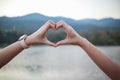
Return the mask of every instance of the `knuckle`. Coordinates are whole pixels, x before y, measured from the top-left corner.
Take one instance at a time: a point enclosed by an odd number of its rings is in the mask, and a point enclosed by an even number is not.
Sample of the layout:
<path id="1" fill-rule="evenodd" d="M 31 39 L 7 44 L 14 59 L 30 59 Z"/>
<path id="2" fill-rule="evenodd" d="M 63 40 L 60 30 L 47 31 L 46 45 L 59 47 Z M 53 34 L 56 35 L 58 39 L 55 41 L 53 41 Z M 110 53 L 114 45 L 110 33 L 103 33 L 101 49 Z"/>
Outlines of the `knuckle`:
<path id="1" fill-rule="evenodd" d="M 59 21 L 62 23 L 64 23 L 64 21 L 62 20 Z"/>
<path id="2" fill-rule="evenodd" d="M 49 23 L 50 23 L 54 22 L 51 20 L 46 21 Z"/>

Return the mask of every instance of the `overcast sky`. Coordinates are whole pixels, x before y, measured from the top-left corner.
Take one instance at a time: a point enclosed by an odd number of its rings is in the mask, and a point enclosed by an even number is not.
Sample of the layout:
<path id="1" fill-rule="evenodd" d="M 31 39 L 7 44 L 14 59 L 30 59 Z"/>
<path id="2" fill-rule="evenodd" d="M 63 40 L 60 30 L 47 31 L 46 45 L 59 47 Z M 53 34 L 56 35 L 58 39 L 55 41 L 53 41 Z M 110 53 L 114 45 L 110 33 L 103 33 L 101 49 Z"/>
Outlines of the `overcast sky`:
<path id="1" fill-rule="evenodd" d="M 39 13 L 49 16 L 61 16 L 68 17 L 76 19 L 91 18 L 95 18 L 97 19 L 109 17 L 116 18 L 120 18 L 120 0 L 0 0 L 0 16 L 10 16 L 8 17 L 19 16 L 25 15 L 27 14 L 36 12 Z"/>

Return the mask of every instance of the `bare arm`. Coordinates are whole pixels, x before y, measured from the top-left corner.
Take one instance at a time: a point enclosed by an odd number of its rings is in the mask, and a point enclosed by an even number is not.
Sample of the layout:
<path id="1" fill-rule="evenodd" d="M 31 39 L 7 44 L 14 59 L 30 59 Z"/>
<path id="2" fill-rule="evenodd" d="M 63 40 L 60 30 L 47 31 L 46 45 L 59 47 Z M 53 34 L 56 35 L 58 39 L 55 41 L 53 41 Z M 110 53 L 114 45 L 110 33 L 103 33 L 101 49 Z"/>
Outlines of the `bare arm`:
<path id="1" fill-rule="evenodd" d="M 119 66 L 116 64 L 108 57 L 104 54 L 103 53 L 103 52 L 98 49 L 92 44 L 87 40 L 84 38 L 78 35 L 77 32 L 74 31 L 72 27 L 63 21 L 59 21 L 61 22 L 58 22 L 56 28 L 57 26 L 57 29 L 62 27 L 66 30 L 65 31 L 67 34 L 66 38 L 64 40 L 60 41 L 55 45 L 57 46 L 63 44 L 74 44 L 78 45 L 84 49 L 88 55 L 96 64 L 100 69 L 104 72 L 113 80 L 120 80 L 120 66 Z"/>
<path id="2" fill-rule="evenodd" d="M 12 44 L 5 48 L 0 51 L 0 69 L 2 67 L 7 63 L 14 57 L 24 49 L 19 45 L 19 42 L 16 42 Z"/>
<path id="3" fill-rule="evenodd" d="M 47 40 L 46 33 L 47 32 L 49 28 L 55 29 L 55 23 L 51 21 L 49 21 L 42 26 L 42 27 L 32 34 L 25 39 L 25 41 L 27 45 L 37 44 L 41 44 L 42 43 L 54 46 L 55 44 Z M 1 68 L 6 64 L 18 54 L 23 50 L 25 49 L 21 47 L 23 46 L 21 46 L 19 41 L 18 41 L 12 44 L 7 47 L 4 48 L 0 50 L 0 68 Z"/>
<path id="4" fill-rule="evenodd" d="M 82 47 L 86 52 L 88 55 L 96 64 L 102 71 L 103 69 L 103 73 L 104 71 L 112 80 L 116 80 L 120 79 L 120 66 L 118 65 L 114 62 L 100 50 L 90 43 L 89 41 L 85 40 L 83 41 L 84 45 Z"/>

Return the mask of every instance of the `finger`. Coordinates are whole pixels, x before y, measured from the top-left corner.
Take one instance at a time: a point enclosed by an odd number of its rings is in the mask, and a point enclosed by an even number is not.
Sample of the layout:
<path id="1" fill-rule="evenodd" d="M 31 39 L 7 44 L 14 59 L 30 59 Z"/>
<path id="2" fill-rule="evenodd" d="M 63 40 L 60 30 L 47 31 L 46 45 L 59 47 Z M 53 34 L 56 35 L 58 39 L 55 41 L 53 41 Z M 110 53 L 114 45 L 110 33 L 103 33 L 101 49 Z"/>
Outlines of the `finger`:
<path id="1" fill-rule="evenodd" d="M 61 20 L 62 21 L 57 22 L 56 25 L 56 29 L 61 28 L 61 27 L 66 28 L 64 27 L 65 23 L 65 22 Z"/>
<path id="2" fill-rule="evenodd" d="M 46 22 L 41 29 L 41 31 L 45 34 L 51 27 L 54 31 L 55 29 L 55 23 L 52 21 L 50 20 Z"/>
<path id="3" fill-rule="evenodd" d="M 55 48 L 55 43 L 52 42 L 48 40 L 47 39 L 46 44 L 47 44 L 51 46 L 54 46 Z"/>
<path id="4" fill-rule="evenodd" d="M 56 24 L 56 30 L 60 28 L 63 28 L 65 32 L 66 33 L 67 33 L 67 29 L 64 21 L 60 20 L 62 21 L 60 21 L 57 23 Z"/>
<path id="5" fill-rule="evenodd" d="M 71 25 L 69 25 L 65 22 L 61 20 L 61 22 L 60 20 L 57 24 L 56 22 L 56 29 L 58 29 L 62 27 L 62 29 L 63 27 L 66 33 L 71 29 L 70 26 Z"/>
<path id="6" fill-rule="evenodd" d="M 57 42 L 55 46 L 58 46 L 64 44 L 68 44 L 68 43 L 67 39 L 63 39 L 65 40 L 62 40 L 58 42 Z"/>
<path id="7" fill-rule="evenodd" d="M 55 30 L 55 26 L 56 26 L 55 22 L 54 22 L 51 20 L 50 20 L 46 23 L 48 23 L 47 27 L 48 26 L 47 28 L 51 28 Z"/>

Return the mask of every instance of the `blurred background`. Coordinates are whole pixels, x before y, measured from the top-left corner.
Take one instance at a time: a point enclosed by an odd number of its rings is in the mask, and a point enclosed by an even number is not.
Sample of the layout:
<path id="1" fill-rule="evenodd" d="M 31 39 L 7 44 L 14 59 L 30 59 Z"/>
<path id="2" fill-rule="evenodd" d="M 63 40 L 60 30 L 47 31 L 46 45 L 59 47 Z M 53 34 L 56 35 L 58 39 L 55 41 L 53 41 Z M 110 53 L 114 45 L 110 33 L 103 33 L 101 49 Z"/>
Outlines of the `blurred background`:
<path id="1" fill-rule="evenodd" d="M 107 55 L 111 58 L 118 64 L 120 64 L 120 9 L 120 0 L 0 0 L 0 49 L 1 49 L 10 44 L 18 40 L 18 38 L 22 35 L 26 33 L 30 34 L 40 28 L 43 24 L 49 20 L 53 20 L 55 22 L 59 22 L 57 21 L 63 20 L 73 27 L 80 35 L 86 38 L 92 43 L 102 50 Z M 9 63 L 4 67 L 1 69 L 0 74 L 0 79 L 3 80 L 58 80 L 89 80 L 102 80 L 109 80 L 109 78 L 98 68 L 81 48 L 77 46 L 73 45 L 63 45 L 56 48 L 51 47 L 46 45 L 35 45 L 30 48 L 22 52 L 17 56 Z M 53 42 L 57 42 L 65 38 L 66 34 L 63 29 L 59 29 L 58 31 L 49 30 L 46 35 L 47 35 L 48 39 Z"/>

